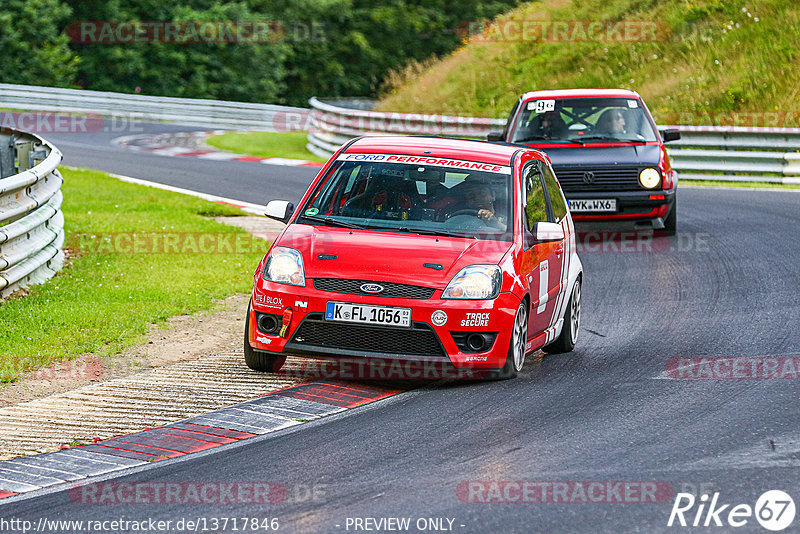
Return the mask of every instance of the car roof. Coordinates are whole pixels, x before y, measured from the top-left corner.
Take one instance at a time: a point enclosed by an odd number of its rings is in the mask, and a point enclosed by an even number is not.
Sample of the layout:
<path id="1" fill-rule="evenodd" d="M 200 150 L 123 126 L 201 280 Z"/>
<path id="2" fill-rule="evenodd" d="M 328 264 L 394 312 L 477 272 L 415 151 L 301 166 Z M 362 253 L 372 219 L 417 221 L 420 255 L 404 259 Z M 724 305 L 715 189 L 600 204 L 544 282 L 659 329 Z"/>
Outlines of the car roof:
<path id="1" fill-rule="evenodd" d="M 534 98 L 553 98 L 570 98 L 595 97 L 640 98 L 640 95 L 635 91 L 623 89 L 597 89 L 590 88 L 586 89 L 566 89 L 546 90 L 532 91 L 525 93 L 521 96 L 522 101 Z"/>
<path id="2" fill-rule="evenodd" d="M 518 150 L 524 150 L 535 153 L 537 158 L 546 161 L 546 157 L 539 151 L 523 147 L 492 143 L 484 141 L 418 136 L 366 136 L 356 140 L 346 148 L 345 153 L 378 153 L 435 157 L 483 162 L 498 165 L 509 166 L 513 156 Z"/>

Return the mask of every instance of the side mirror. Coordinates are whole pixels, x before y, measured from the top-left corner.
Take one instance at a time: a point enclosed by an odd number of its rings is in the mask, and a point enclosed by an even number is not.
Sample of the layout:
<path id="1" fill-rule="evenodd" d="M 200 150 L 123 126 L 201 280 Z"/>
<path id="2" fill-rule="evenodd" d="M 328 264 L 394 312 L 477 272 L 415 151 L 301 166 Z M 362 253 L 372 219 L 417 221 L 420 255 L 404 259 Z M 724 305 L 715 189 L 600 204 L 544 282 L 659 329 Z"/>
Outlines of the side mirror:
<path id="1" fill-rule="evenodd" d="M 548 242 L 564 240 L 565 236 L 562 226 L 558 224 L 549 222 L 540 222 L 535 224 L 534 229 L 534 237 L 537 242 Z"/>
<path id="2" fill-rule="evenodd" d="M 665 129 L 660 132 L 663 140 L 665 143 L 668 142 L 679 140 L 681 137 L 680 131 L 676 129 Z"/>
<path id="3" fill-rule="evenodd" d="M 494 142 L 503 141 L 503 132 L 501 131 L 490 131 L 487 135 L 487 141 Z"/>
<path id="4" fill-rule="evenodd" d="M 265 212 L 266 216 L 284 223 L 287 223 L 294 211 L 294 204 L 285 200 L 272 200 L 267 204 Z"/>

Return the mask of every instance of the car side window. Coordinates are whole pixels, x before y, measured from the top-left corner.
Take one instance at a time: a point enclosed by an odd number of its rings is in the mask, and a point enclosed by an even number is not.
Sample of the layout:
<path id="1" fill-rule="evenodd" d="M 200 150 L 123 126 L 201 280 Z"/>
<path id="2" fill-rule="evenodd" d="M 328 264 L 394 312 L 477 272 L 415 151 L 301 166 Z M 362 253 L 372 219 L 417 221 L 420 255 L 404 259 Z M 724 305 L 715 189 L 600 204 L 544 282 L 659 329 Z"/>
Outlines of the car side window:
<path id="1" fill-rule="evenodd" d="M 525 192 L 525 218 L 526 228 L 532 232 L 534 228 L 535 223 L 548 221 L 546 202 L 544 191 L 542 186 L 541 175 L 539 166 L 531 165 L 525 172 L 524 176 Z"/>
<path id="2" fill-rule="evenodd" d="M 550 198 L 550 202 L 554 218 L 556 223 L 560 222 L 567 214 L 567 206 L 562 193 L 557 183 L 556 178 L 549 166 L 543 164 L 542 168 L 546 187 Z"/>

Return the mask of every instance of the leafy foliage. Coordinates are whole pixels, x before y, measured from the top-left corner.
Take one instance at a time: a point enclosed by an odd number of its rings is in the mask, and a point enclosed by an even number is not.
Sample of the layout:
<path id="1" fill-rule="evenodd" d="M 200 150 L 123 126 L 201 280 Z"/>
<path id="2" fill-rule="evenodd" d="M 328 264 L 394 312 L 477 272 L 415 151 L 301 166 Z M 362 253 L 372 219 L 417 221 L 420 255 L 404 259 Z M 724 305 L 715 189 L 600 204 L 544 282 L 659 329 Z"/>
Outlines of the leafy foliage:
<path id="1" fill-rule="evenodd" d="M 68 36 L 61 34 L 61 29 L 70 19 L 71 11 L 68 6 L 57 0 L 0 0 L 0 49 L 2 53 L 3 74 L 1 80 L 5 82 L 39 85 L 71 85 L 75 79 L 79 61 L 77 55 L 69 49 Z"/>
<path id="2" fill-rule="evenodd" d="M 365 0 L 240 0 L 236 1 L 196 0 L 174 3 L 146 0 L 0 0 L 0 43 L 13 50 L 12 69 L 4 69 L 5 82 L 84 87 L 88 89 L 173 96 L 306 105 L 309 96 L 375 96 L 388 72 L 414 61 L 443 56 L 459 46 L 463 35 L 459 30 L 475 20 L 490 18 L 518 4 L 519 0 L 467 0 L 457 3 L 440 0 L 392 0 L 378 4 Z M 260 42 L 88 42 L 70 41 L 65 32 L 86 21 L 130 22 L 253 21 L 270 23 L 275 38 Z M 27 24 L 17 24 L 21 17 Z"/>

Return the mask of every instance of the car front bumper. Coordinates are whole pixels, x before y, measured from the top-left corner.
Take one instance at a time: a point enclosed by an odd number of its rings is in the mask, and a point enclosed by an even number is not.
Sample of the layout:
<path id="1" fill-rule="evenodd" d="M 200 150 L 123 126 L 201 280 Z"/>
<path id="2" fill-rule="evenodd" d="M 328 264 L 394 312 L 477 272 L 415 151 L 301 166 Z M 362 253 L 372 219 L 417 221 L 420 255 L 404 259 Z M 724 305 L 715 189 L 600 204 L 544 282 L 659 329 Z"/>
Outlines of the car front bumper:
<path id="1" fill-rule="evenodd" d="M 605 191 L 589 192 L 571 192 L 565 191 L 565 195 L 568 201 L 577 200 L 602 199 L 616 199 L 616 212 L 572 212 L 572 216 L 575 221 L 602 221 L 625 220 L 645 220 L 664 219 L 674 205 L 676 189 L 668 190 L 609 192 Z"/>
<path id="2" fill-rule="evenodd" d="M 258 277 L 253 291 L 250 317 L 249 340 L 252 347 L 256 350 L 310 357 L 335 358 L 374 358 L 448 364 L 456 368 L 483 369 L 499 369 L 504 365 L 508 351 L 513 323 L 520 299 L 512 293 L 502 293 L 493 300 L 461 300 L 441 299 L 441 290 L 436 290 L 431 299 L 392 298 L 324 291 L 315 288 L 311 279 L 307 279 L 305 288 L 273 283 Z M 406 308 L 411 308 L 411 327 L 393 327 L 327 320 L 325 316 L 327 302 L 337 302 Z M 283 332 L 266 333 L 258 329 L 257 314 L 271 314 L 280 322 L 287 307 L 292 309 L 291 322 Z M 471 334 L 479 334 L 487 340 L 485 350 L 472 352 L 463 340 Z"/>

